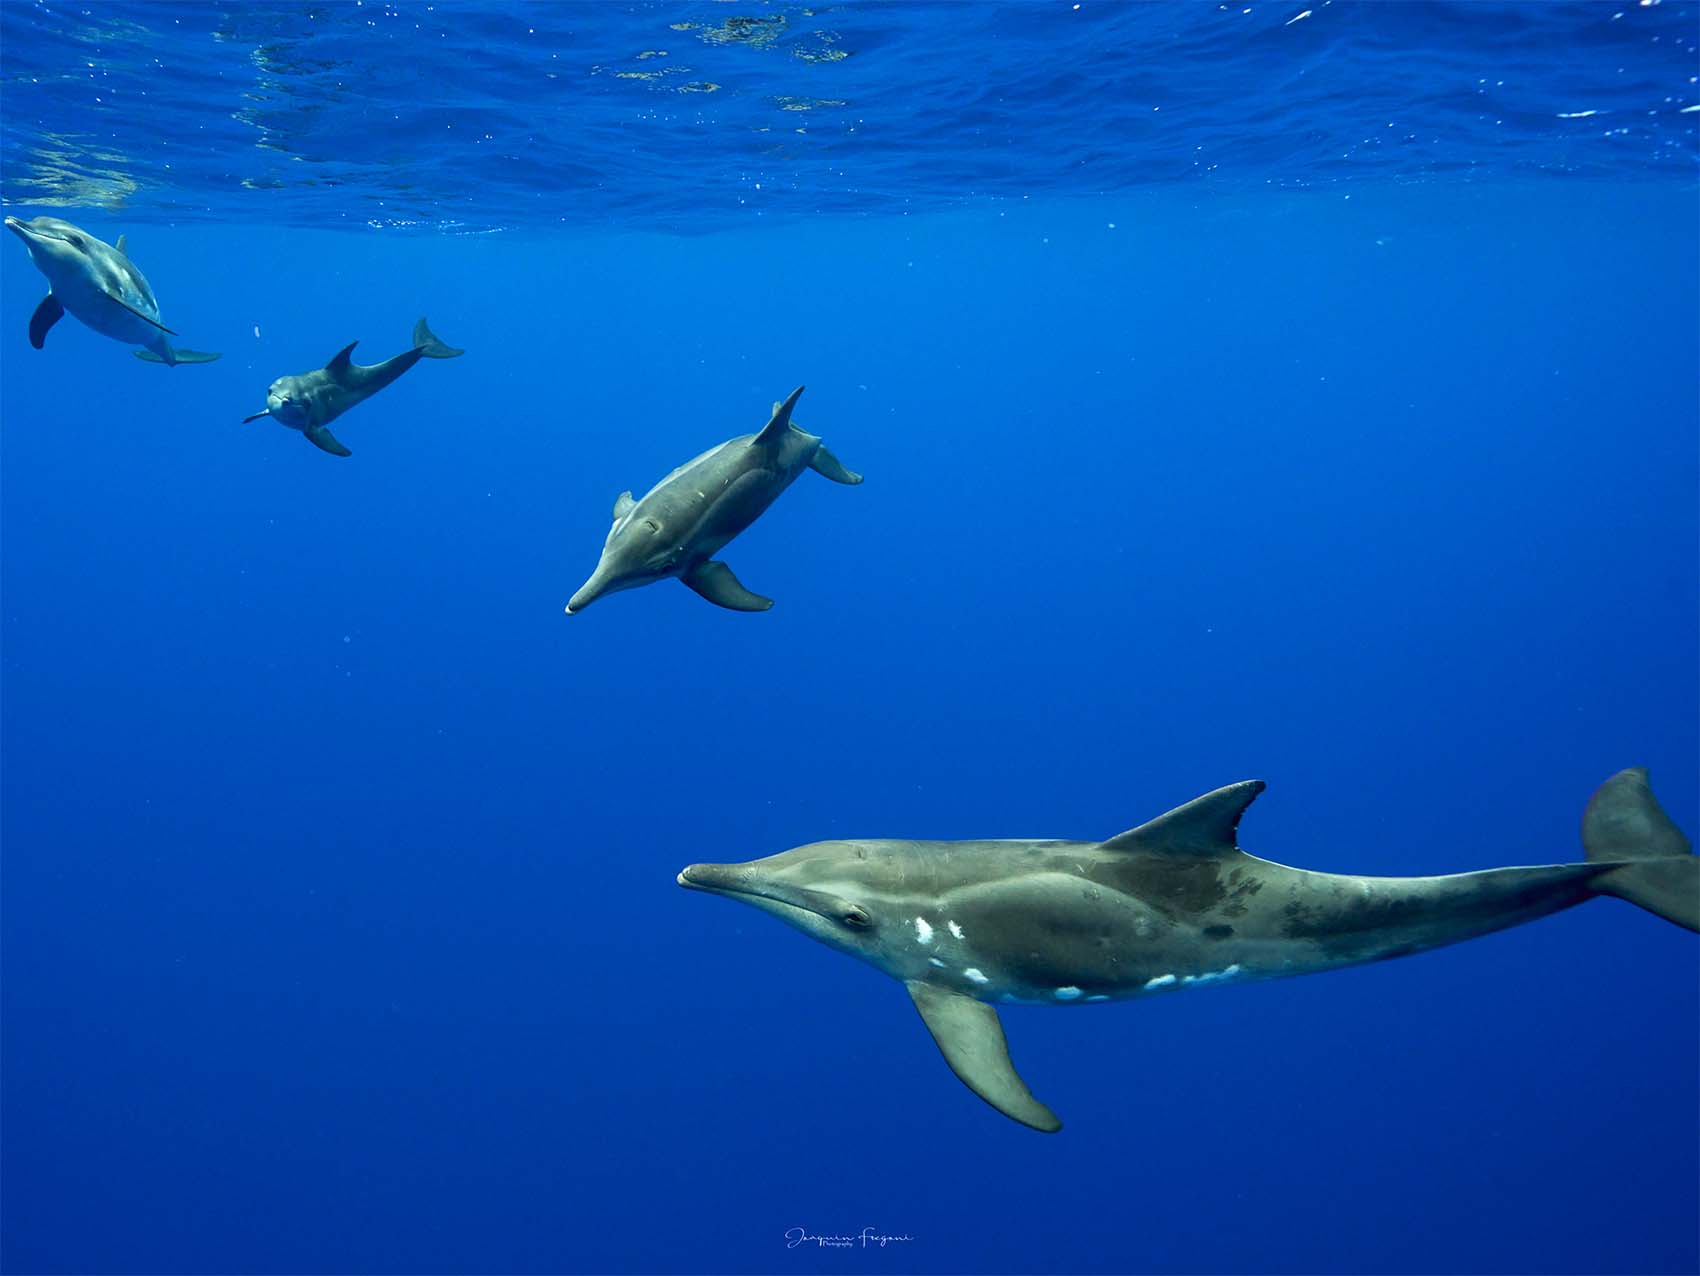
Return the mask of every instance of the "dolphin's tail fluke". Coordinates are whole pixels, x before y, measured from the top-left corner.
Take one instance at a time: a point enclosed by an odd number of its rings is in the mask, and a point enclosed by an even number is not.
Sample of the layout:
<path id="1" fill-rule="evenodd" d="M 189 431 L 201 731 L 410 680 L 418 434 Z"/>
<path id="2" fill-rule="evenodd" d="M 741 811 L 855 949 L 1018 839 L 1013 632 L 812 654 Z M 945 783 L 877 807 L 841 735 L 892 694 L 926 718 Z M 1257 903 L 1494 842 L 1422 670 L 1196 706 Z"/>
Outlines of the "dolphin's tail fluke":
<path id="1" fill-rule="evenodd" d="M 151 350 L 137 350 L 133 352 L 136 357 L 145 361 L 173 366 L 181 364 L 203 364 L 218 360 L 222 354 L 217 352 L 203 352 L 185 349 L 173 349 L 172 358 L 167 359 Z"/>
<path id="2" fill-rule="evenodd" d="M 1693 855 L 1690 843 L 1653 798 L 1645 768 L 1630 768 L 1608 779 L 1593 795 L 1583 817 L 1582 836 L 1586 857 L 1589 862 L 1619 862 L 1622 866 L 1601 874 L 1591 882 L 1594 890 L 1626 900 L 1690 930 L 1700 932 L 1700 858 Z"/>
<path id="3" fill-rule="evenodd" d="M 417 323 L 413 332 L 413 346 L 424 357 L 442 359 L 457 357 L 466 353 L 463 349 L 451 347 L 442 342 L 429 328 L 426 320 L 423 316 Z"/>

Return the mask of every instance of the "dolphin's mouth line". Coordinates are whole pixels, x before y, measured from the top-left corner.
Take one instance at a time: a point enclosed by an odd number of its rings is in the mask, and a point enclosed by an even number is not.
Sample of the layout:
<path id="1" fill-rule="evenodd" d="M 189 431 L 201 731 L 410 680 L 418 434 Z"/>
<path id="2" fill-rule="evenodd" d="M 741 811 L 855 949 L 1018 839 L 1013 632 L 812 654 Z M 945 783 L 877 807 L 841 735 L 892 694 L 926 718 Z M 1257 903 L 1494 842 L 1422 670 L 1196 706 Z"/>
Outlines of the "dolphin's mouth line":
<path id="1" fill-rule="evenodd" d="M 808 911 L 755 887 L 747 887 L 726 883 L 701 880 L 690 875 L 694 869 L 718 867 L 713 865 L 692 865 L 678 873 L 676 877 L 678 884 L 690 889 L 731 898 L 753 901 L 759 900 L 766 905 L 777 905 L 800 912 Z"/>
<path id="2" fill-rule="evenodd" d="M 678 874 L 676 880 L 685 887 L 746 902 L 796 924 L 802 919 L 841 919 L 852 913 L 862 914 L 862 910 L 835 896 L 783 882 L 761 881 L 745 884 L 732 869 L 737 867 L 711 864 L 690 865 Z"/>
<path id="3" fill-rule="evenodd" d="M 818 920 L 820 915 L 810 910 L 757 891 L 694 881 L 688 875 L 690 869 L 677 873 L 676 882 L 687 889 L 717 896 L 746 904 L 791 926 L 804 929 L 809 921 Z"/>

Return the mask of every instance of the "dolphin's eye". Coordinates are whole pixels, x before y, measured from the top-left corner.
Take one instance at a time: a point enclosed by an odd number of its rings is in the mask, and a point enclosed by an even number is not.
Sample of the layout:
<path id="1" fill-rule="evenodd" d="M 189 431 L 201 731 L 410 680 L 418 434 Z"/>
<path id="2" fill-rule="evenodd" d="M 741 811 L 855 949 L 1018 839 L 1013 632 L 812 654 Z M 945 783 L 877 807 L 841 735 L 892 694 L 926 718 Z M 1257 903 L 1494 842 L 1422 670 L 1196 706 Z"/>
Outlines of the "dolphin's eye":
<path id="1" fill-rule="evenodd" d="M 872 925 L 872 919 L 865 909 L 858 906 L 853 906 L 844 911 L 839 920 L 846 926 L 856 929 L 866 929 Z"/>

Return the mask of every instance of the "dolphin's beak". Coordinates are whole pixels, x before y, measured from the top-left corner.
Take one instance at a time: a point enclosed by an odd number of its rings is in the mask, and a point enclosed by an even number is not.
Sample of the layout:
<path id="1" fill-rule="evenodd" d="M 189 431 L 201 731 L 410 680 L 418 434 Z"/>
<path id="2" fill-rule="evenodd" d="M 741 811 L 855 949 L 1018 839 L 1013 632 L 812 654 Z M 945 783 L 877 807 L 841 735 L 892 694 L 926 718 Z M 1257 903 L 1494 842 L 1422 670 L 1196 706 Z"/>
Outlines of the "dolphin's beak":
<path id="1" fill-rule="evenodd" d="M 571 615 L 580 612 L 603 594 L 606 582 L 598 572 L 592 576 L 579 590 L 574 593 L 565 608 L 566 614 Z"/>
<path id="2" fill-rule="evenodd" d="M 270 410 L 268 409 L 246 417 L 241 423 L 246 424 L 271 415 Z"/>
<path id="3" fill-rule="evenodd" d="M 791 920 L 788 909 L 830 918 L 842 918 L 847 914 L 856 913 L 865 917 L 865 911 L 840 897 L 777 879 L 758 862 L 742 864 L 694 864 L 681 871 L 676 878 L 677 883 L 686 888 L 724 896 L 750 903 Z"/>
<path id="4" fill-rule="evenodd" d="M 677 874 L 676 881 L 682 887 L 714 893 L 738 890 L 734 880 L 734 866 L 710 864 L 693 864 Z"/>
<path id="5" fill-rule="evenodd" d="M 692 864 L 677 874 L 676 881 L 681 887 L 752 903 L 761 900 L 772 900 L 782 903 L 790 903 L 785 889 L 774 890 L 774 884 L 763 881 L 751 864 Z"/>
<path id="6" fill-rule="evenodd" d="M 4 220 L 6 228 L 11 230 L 27 243 L 33 242 L 31 231 L 27 224 L 19 219 L 11 216 L 6 216 Z"/>

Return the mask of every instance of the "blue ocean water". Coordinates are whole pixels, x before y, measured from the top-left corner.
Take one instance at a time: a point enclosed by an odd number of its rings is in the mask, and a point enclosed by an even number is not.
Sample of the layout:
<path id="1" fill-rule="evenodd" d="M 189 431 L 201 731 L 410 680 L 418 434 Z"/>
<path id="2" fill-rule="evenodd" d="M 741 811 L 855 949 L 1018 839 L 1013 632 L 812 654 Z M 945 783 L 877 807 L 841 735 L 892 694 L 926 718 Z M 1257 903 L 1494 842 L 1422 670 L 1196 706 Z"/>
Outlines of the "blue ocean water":
<path id="1" fill-rule="evenodd" d="M 0 4 L 0 192 L 12 216 L 58 215 L 129 247 L 184 345 L 224 352 L 210 367 L 152 367 L 67 317 L 36 352 L 25 330 L 44 283 L 10 235 L 0 247 L 0 958 L 0 1263 L 8 1272 L 1695 1272 L 1700 988 L 1693 936 L 1615 900 L 1401 962 L 1121 1005 L 1004 1010 L 1014 1061 L 1067 1127 L 1044 1137 L 997 1116 L 952 1078 L 898 985 L 746 908 L 678 889 L 676 871 L 834 837 L 1106 837 L 1230 780 L 1270 782 L 1240 829 L 1251 853 L 1331 872 L 1422 874 L 1578 859 L 1580 810 L 1605 776 L 1641 764 L 1679 826 L 1700 831 L 1700 307 L 1694 4 L 1613 5 L 729 5 Z M 868 480 L 852 489 L 807 474 L 723 556 L 775 609 L 733 615 L 668 582 L 561 613 L 596 561 L 615 495 L 766 419 L 769 404 L 804 382 L 796 419 Z M 420 314 L 465 358 L 421 365 L 336 424 L 353 457 L 333 459 L 256 413 L 272 378 L 317 367 L 353 339 L 361 362 L 401 352 Z M 901 1236 L 837 1249 L 787 1235 Z"/>

